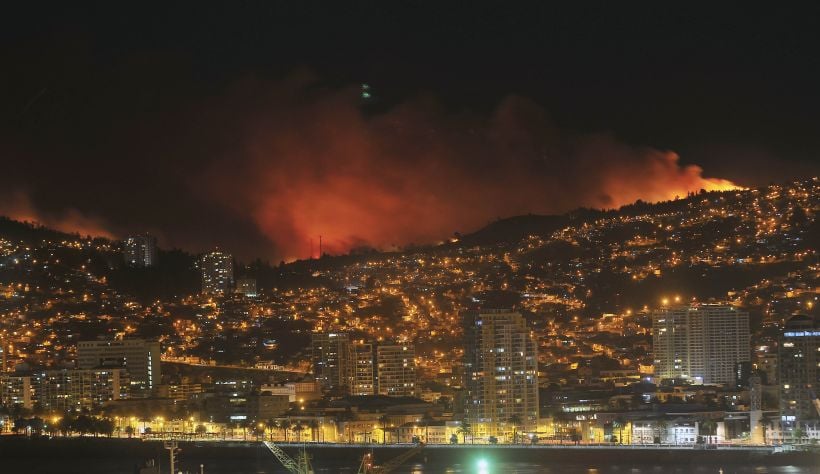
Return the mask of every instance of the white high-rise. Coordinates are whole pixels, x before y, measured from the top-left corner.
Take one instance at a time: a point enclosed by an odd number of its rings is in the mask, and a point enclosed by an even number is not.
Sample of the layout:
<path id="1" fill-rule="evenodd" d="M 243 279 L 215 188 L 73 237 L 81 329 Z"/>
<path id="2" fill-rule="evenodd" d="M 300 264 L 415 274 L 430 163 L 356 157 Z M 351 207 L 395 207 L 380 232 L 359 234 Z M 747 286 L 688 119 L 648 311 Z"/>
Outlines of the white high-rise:
<path id="1" fill-rule="evenodd" d="M 741 362 L 749 362 L 751 357 L 750 345 L 749 314 L 732 306 L 716 304 L 694 304 L 690 306 L 666 307 L 654 311 L 652 317 L 653 348 L 655 376 L 661 379 L 681 378 L 690 379 L 697 383 L 716 384 L 735 383 L 736 365 Z"/>
<path id="2" fill-rule="evenodd" d="M 539 414 L 537 347 L 524 318 L 521 313 L 505 310 L 466 311 L 463 315 L 465 338 L 464 357 L 465 379 L 467 391 L 465 407 L 467 418 L 478 434 L 497 435 L 501 430 L 510 429 L 511 420 L 518 419 L 517 428 L 526 430 L 535 429 Z"/>

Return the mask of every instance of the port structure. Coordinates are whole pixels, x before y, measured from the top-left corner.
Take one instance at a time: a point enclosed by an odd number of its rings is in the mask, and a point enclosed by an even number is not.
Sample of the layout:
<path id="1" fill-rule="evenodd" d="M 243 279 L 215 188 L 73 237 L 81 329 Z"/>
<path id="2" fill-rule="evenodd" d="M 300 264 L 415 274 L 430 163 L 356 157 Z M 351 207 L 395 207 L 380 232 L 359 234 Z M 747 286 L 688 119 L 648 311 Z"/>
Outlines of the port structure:
<path id="1" fill-rule="evenodd" d="M 284 467 L 292 474 L 314 474 L 314 471 L 310 463 L 310 461 L 306 451 L 303 447 L 296 459 L 294 459 L 273 443 L 269 441 L 263 441 L 264 444 Z"/>
<path id="2" fill-rule="evenodd" d="M 364 455 L 357 474 L 386 474 L 394 470 L 403 464 L 408 460 L 420 452 L 425 447 L 424 443 L 418 443 L 416 446 L 383 464 L 378 466 L 373 465 L 373 457 L 372 452 Z"/>

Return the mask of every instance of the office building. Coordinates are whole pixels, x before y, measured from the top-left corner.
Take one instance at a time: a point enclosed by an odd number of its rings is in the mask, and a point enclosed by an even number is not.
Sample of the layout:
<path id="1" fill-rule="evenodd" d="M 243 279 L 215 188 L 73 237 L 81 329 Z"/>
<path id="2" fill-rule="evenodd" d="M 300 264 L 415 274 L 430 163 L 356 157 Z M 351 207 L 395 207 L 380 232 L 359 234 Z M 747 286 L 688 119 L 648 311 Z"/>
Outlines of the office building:
<path id="1" fill-rule="evenodd" d="M 201 259 L 202 293 L 207 294 L 223 295 L 229 293 L 233 285 L 233 256 L 217 250 L 203 255 Z"/>
<path id="2" fill-rule="evenodd" d="M 147 267 L 151 267 L 157 264 L 157 238 L 147 233 L 128 237 L 123 242 L 123 253 L 124 259 L 127 265 L 138 268 Z"/>
<path id="3" fill-rule="evenodd" d="M 359 343 L 354 345 L 353 351 L 354 355 L 354 377 L 353 382 L 352 395 L 373 395 L 376 393 L 375 378 L 373 345 L 368 343 Z"/>
<path id="4" fill-rule="evenodd" d="M 520 313 L 507 310 L 477 310 L 464 312 L 463 317 L 465 339 L 464 356 L 465 382 L 465 412 L 477 435 L 499 435 L 501 430 L 510 431 L 508 421 L 515 416 L 520 420 L 519 431 L 535 428 L 538 417 L 537 347 L 524 318 Z"/>
<path id="5" fill-rule="evenodd" d="M 344 333 L 326 332 L 322 333 L 313 333 L 311 342 L 312 350 L 312 360 L 315 379 L 325 390 L 339 390 L 345 393 L 349 393 L 353 378 L 352 349 L 348 334 Z"/>
<path id="6" fill-rule="evenodd" d="M 792 430 L 801 423 L 820 421 L 820 405 L 815 405 L 820 389 L 820 328 L 817 318 L 805 315 L 797 315 L 788 320 L 779 340 L 778 349 L 778 379 L 780 395 L 780 406 L 781 426 L 784 432 Z"/>
<path id="7" fill-rule="evenodd" d="M 735 384 L 738 364 L 750 362 L 751 358 L 749 324 L 749 314 L 727 305 L 709 304 L 697 304 L 692 306 L 665 307 L 653 312 L 652 319 L 654 374 L 658 379 L 689 379 L 696 383 L 713 384 Z"/>
<path id="8" fill-rule="evenodd" d="M 137 392 L 141 391 L 147 395 L 153 388 L 161 383 L 160 348 L 159 342 L 136 339 L 126 339 L 122 340 L 110 340 L 80 341 L 77 345 L 77 364 L 80 369 L 111 368 L 123 368 L 128 371 L 133 390 Z"/>
<path id="9" fill-rule="evenodd" d="M 401 344 L 379 344 L 376 349 L 378 394 L 390 396 L 416 396 L 416 391 L 415 351 L 413 345 Z"/>

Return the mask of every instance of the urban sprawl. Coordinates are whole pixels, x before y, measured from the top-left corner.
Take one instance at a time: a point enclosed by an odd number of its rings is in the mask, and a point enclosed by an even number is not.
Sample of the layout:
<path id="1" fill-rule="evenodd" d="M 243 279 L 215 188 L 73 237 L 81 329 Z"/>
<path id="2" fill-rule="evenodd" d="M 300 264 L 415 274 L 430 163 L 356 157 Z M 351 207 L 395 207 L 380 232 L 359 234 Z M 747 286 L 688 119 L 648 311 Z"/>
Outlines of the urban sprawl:
<path id="1" fill-rule="evenodd" d="M 820 267 L 817 256 L 820 181 L 814 179 L 748 190 L 697 193 L 661 204 L 638 203 L 611 211 L 582 210 L 552 218 L 528 216 L 499 221 L 472 235 L 457 234 L 443 243 L 388 252 L 361 249 L 344 256 L 322 255 L 276 266 L 259 261 L 239 265 L 229 252 L 217 250 L 197 256 L 157 248 L 157 239 L 144 233 L 119 241 L 71 235 L 7 220 L 0 223 L 0 434 L 256 440 L 327 443 L 528 444 L 629 444 L 633 445 L 802 444 L 820 441 L 820 326 L 817 315 Z"/>

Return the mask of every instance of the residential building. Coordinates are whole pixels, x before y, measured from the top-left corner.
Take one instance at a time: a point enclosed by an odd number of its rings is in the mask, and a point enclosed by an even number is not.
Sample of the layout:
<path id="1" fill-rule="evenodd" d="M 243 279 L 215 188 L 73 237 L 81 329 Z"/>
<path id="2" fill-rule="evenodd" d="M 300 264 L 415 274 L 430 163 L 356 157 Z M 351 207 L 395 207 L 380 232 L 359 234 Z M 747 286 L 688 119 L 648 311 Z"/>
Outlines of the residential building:
<path id="1" fill-rule="evenodd" d="M 99 368 L 95 369 L 71 369 L 49 370 L 33 374 L 31 382 L 34 388 L 35 404 L 47 412 L 61 413 L 69 411 L 78 411 L 83 409 L 94 410 L 111 401 L 128 398 L 129 391 L 128 372 L 121 368 Z"/>
<path id="2" fill-rule="evenodd" d="M 354 345 L 353 351 L 354 355 L 354 377 L 352 391 L 352 395 L 374 395 L 376 392 L 375 378 L 376 374 L 374 364 L 374 356 L 373 345 L 369 343 L 359 343 Z"/>
<path id="3" fill-rule="evenodd" d="M 508 310 L 474 310 L 463 313 L 464 335 L 464 359 L 466 392 L 465 409 L 467 420 L 472 424 L 477 435 L 499 435 L 501 430 L 512 431 L 508 424 L 510 420 L 519 419 L 518 430 L 534 429 L 538 419 L 537 346 L 521 313 Z"/>
<path id="4" fill-rule="evenodd" d="M 820 327 L 817 318 L 805 315 L 796 315 L 787 321 L 778 343 L 778 371 L 780 398 L 780 414 L 782 430 L 788 432 L 799 426 L 804 426 L 806 422 L 817 423 L 820 419 L 820 405 L 816 405 L 820 384 Z"/>
<path id="5" fill-rule="evenodd" d="M 379 344 L 376 349 L 377 369 L 377 380 L 378 394 L 390 396 L 416 396 L 416 378 L 415 355 L 414 346 L 406 344 Z"/>
<path id="6" fill-rule="evenodd" d="M 127 265 L 138 268 L 155 266 L 157 263 L 157 238 L 147 233 L 128 237 L 123 242 L 123 256 Z"/>
<path id="7" fill-rule="evenodd" d="M 734 384 L 736 380 L 736 373 L 737 364 L 751 361 L 749 322 L 749 314 L 727 305 L 709 304 L 695 304 L 690 306 L 666 307 L 654 311 L 652 315 L 654 374 L 659 379 L 682 378 L 705 384 Z"/>
<path id="8" fill-rule="evenodd" d="M 311 342 L 313 370 L 316 381 L 320 383 L 323 388 L 329 390 L 333 389 L 340 390 L 344 393 L 349 392 L 353 377 L 352 350 L 349 334 L 344 333 L 325 332 L 321 333 L 313 333 Z"/>
<path id="9" fill-rule="evenodd" d="M 231 254 L 226 253 L 216 250 L 202 256 L 200 264 L 202 283 L 202 294 L 210 294 L 223 295 L 229 293 L 233 285 L 233 258 Z"/>
<path id="10" fill-rule="evenodd" d="M 0 374 L 0 405 L 4 405 L 7 409 L 11 409 L 16 406 L 28 409 L 33 409 L 33 389 L 31 383 L 31 377 L 27 375 Z"/>

